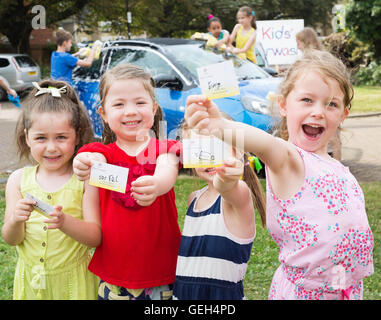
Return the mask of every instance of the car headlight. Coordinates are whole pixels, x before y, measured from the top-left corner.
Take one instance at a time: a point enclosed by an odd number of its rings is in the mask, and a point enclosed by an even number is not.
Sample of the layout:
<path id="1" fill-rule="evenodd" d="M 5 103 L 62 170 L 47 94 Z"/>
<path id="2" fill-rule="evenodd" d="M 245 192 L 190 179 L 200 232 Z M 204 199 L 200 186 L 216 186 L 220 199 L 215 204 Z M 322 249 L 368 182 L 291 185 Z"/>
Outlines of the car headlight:
<path id="1" fill-rule="evenodd" d="M 249 111 L 263 114 L 268 115 L 270 115 L 270 110 L 269 101 L 261 99 L 257 97 L 251 96 L 241 96 L 241 101 L 245 109 Z"/>

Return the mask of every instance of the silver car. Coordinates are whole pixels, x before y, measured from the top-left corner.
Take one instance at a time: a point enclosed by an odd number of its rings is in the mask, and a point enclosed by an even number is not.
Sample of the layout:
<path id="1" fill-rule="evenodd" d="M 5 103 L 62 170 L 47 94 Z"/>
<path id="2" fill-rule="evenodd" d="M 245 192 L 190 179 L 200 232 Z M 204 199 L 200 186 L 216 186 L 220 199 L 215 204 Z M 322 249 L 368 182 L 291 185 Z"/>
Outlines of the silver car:
<path id="1" fill-rule="evenodd" d="M 33 87 L 32 82 L 39 82 L 41 79 L 41 73 L 40 68 L 33 60 L 29 55 L 23 54 L 0 54 L 0 77 L 8 84 L 10 88 L 14 89 L 18 93 L 26 90 Z M 7 99 L 7 94 L 4 89 L 0 87 L 0 101 Z"/>

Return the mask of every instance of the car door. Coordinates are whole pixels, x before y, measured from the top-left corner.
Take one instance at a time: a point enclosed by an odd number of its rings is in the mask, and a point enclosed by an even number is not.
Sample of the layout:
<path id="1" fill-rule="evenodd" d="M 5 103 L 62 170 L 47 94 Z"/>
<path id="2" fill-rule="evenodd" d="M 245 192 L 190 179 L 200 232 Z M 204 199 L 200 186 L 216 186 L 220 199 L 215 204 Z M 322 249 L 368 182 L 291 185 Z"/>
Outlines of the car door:
<path id="1" fill-rule="evenodd" d="M 168 58 L 156 50 L 144 47 L 118 47 L 112 49 L 107 69 L 111 68 L 122 63 L 129 63 L 140 67 L 150 73 L 153 79 L 161 78 L 165 78 L 169 79 L 175 77 L 181 79 L 181 76 Z M 163 124 L 164 128 L 163 128 L 169 138 L 175 138 L 176 129 L 183 118 L 184 112 L 185 101 L 182 90 L 180 89 L 169 88 L 164 86 L 155 89 L 156 98 L 163 111 L 165 120 Z"/>

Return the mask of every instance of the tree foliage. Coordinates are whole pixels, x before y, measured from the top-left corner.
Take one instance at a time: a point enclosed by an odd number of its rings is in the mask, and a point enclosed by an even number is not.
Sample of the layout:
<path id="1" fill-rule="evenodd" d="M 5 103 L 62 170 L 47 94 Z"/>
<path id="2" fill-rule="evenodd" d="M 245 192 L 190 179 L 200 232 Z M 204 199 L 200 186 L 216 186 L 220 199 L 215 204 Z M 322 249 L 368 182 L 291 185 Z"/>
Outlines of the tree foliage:
<path id="1" fill-rule="evenodd" d="M 257 20 L 288 19 L 305 19 L 305 25 L 314 26 L 318 21 L 324 25 L 330 25 L 332 7 L 336 0 L 255 0 L 249 1 L 243 0 L 134 0 L 129 0 L 129 9 L 132 13 L 132 23 L 130 27 L 131 33 L 136 34 L 146 31 L 149 36 L 174 37 L 180 37 L 187 36 L 193 32 L 206 30 L 207 15 L 212 14 L 220 18 L 223 24 L 223 28 L 231 31 L 236 23 L 236 14 L 240 6 L 249 5 L 256 13 Z M 90 2 L 87 8 L 88 14 L 81 19 L 83 29 L 93 26 L 96 21 L 110 21 L 110 29 L 122 35 L 127 35 L 126 0 L 115 0 L 102 5 Z"/>
<path id="2" fill-rule="evenodd" d="M 335 0 L 253 0 L 249 1 L 241 0 L 123 0 L 106 1 L 102 0 L 62 0 L 58 1 L 46 0 L 0 0 L 0 33 L 5 34 L 18 52 L 29 52 L 29 37 L 32 30 L 31 23 L 33 16 L 30 9 L 35 5 L 43 5 L 46 10 L 46 20 L 47 26 L 51 26 L 72 15 L 76 15 L 81 31 L 94 31 L 94 26 L 97 26 L 99 21 L 108 21 L 107 29 L 127 37 L 128 26 L 130 32 L 135 35 L 145 32 L 150 36 L 171 37 L 187 37 L 193 32 L 206 30 L 207 15 L 212 14 L 220 18 L 223 24 L 223 28 L 231 31 L 236 23 L 236 14 L 239 8 L 244 5 L 250 6 L 256 13 L 257 20 L 286 19 L 304 19 L 306 26 L 314 26 L 318 21 L 324 25 L 330 24 L 332 6 Z M 126 2 L 132 15 L 132 23 L 127 26 Z"/>
<path id="3" fill-rule="evenodd" d="M 374 56 L 377 60 L 381 61 L 381 0 L 351 0 L 348 5 L 346 15 L 346 25 L 350 31 L 354 33 L 358 39 L 371 45 Z"/>
<path id="4" fill-rule="evenodd" d="M 77 13 L 91 0 L 62 0 L 58 1 L 44 0 L 32 0 L 28 1 L 18 0 L 1 0 L 0 5 L 0 32 L 8 38 L 11 44 L 17 52 L 29 52 L 29 36 L 33 29 L 32 26 L 32 20 L 35 15 L 32 11 L 33 6 L 40 5 L 45 8 L 46 16 L 46 25 L 50 26 Z"/>

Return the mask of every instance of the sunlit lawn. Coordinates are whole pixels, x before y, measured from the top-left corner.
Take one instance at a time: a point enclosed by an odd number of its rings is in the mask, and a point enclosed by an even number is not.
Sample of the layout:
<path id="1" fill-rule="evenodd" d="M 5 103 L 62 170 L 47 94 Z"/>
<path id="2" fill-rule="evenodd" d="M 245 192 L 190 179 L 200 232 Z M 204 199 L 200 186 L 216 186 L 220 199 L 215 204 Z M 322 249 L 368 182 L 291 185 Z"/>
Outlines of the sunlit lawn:
<path id="1" fill-rule="evenodd" d="M 246 297 L 251 300 L 266 300 L 273 275 L 279 265 L 278 258 L 279 251 L 277 246 L 266 229 L 262 228 L 259 216 L 260 215 L 256 214 L 256 222 L 257 228 L 251 257 L 244 282 L 245 292 Z M 377 300 L 381 300 L 381 252 L 380 248 L 381 244 L 381 182 L 371 182 L 369 183 L 360 183 L 365 195 L 367 212 L 370 225 L 375 239 L 374 262 L 375 271 L 372 276 L 364 280 L 364 299 Z M 193 191 L 204 185 L 195 181 L 197 179 L 186 176 L 180 176 L 175 186 L 176 198 L 176 202 L 179 213 L 179 223 L 182 230 L 182 228 L 187 207 L 187 197 Z M 265 181 L 261 180 L 263 188 L 265 188 Z"/>
<path id="2" fill-rule="evenodd" d="M 354 88 L 354 98 L 351 109 L 350 114 L 355 114 L 373 112 L 381 112 L 381 86 L 358 86 Z"/>
<path id="3" fill-rule="evenodd" d="M 273 275 L 278 265 L 278 248 L 266 229 L 262 228 L 258 213 L 256 217 L 257 231 L 250 261 L 244 282 L 246 298 L 250 299 L 261 300 L 266 300 Z M 365 280 L 364 299 L 381 299 L 381 253 L 380 249 L 381 243 L 381 183 L 377 182 L 361 183 L 365 196 L 368 216 L 375 240 L 374 260 L 375 272 L 371 277 Z M 16 261 L 16 253 L 15 248 L 7 245 L 1 237 L 0 244 L 0 299 L 12 299 L 13 278 Z M 180 175 L 175 185 L 176 203 L 179 214 L 179 223 L 182 231 L 187 205 L 187 201 L 189 194 L 193 191 L 202 187 L 204 185 L 198 179 L 184 175 Z M 1 225 L 3 224 L 3 220 L 5 205 L 4 185 L 0 185 L 0 217 Z M 262 181 L 263 187 L 265 187 L 263 179 Z"/>
<path id="4" fill-rule="evenodd" d="M 266 229 L 262 228 L 258 215 L 256 216 L 257 230 L 256 237 L 253 248 L 252 254 L 244 282 L 245 288 L 245 293 L 248 299 L 266 299 L 273 275 L 278 265 L 278 248 L 268 233 Z M 374 182 L 372 183 L 361 183 L 365 195 L 368 217 L 375 239 L 374 261 L 375 271 L 374 275 L 364 281 L 364 299 L 381 299 L 381 224 L 381 182 Z M 8 245 L 0 238 L 0 299 L 12 299 L 13 276 L 16 260 L 16 253 L 15 248 Z M 355 87 L 355 95 L 350 114 L 356 114 L 370 112 L 381 112 L 381 87 Z M 175 185 L 176 199 L 176 203 L 179 214 L 179 223 L 182 230 L 187 205 L 187 200 L 190 193 L 194 190 L 199 189 L 202 185 L 197 179 L 184 175 L 179 177 Z M 5 206 L 4 185 L 0 185 L 0 223 L 3 224 L 3 219 Z M 2 174 L 1 178 L 7 176 Z"/>

